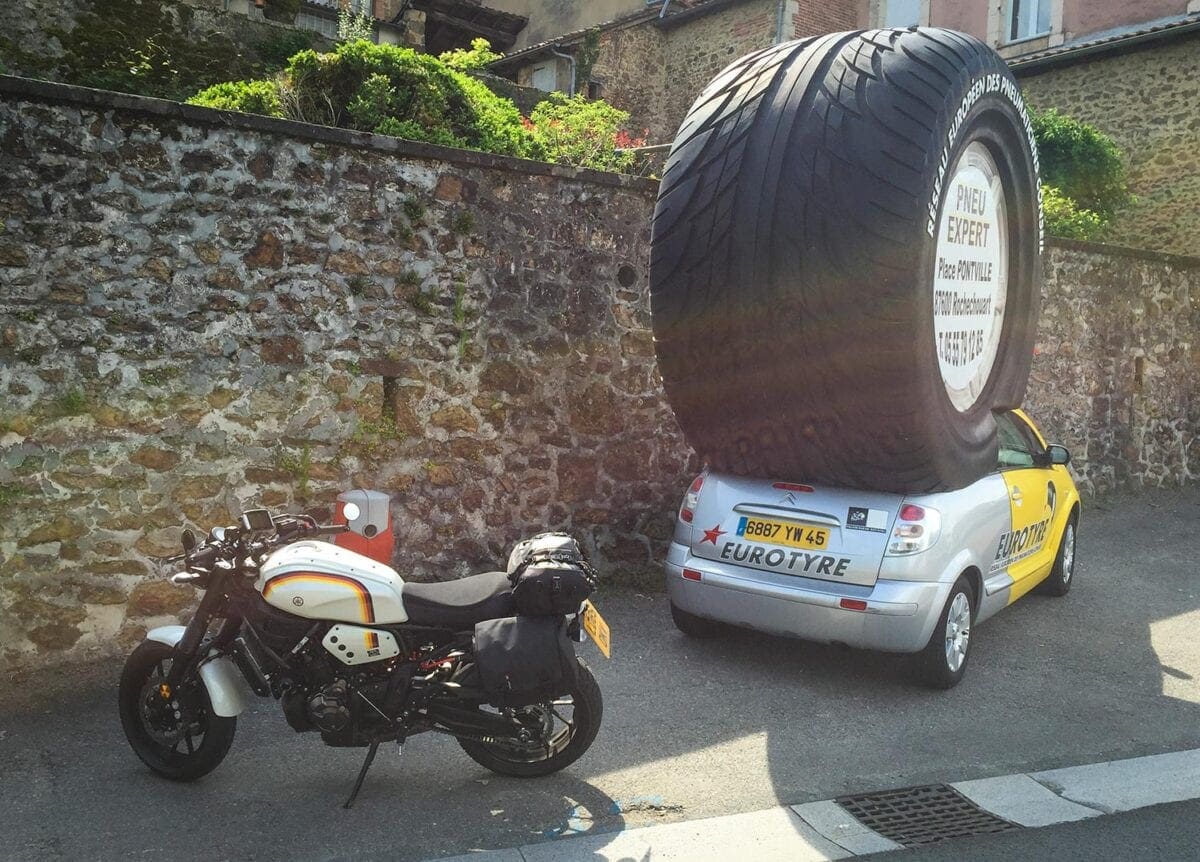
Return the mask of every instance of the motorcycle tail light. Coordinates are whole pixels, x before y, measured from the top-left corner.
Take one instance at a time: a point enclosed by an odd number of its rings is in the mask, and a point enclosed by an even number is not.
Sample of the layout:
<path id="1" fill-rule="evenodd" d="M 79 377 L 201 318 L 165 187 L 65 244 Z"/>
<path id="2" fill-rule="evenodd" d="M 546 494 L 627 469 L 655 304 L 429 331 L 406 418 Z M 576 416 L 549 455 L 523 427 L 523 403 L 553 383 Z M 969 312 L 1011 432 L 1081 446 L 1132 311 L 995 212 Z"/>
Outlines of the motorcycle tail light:
<path id="1" fill-rule="evenodd" d="M 703 486 L 706 473 L 701 473 L 693 480 L 686 493 L 679 512 L 679 518 L 688 524 L 692 523 L 694 516 L 694 511 L 698 504 L 701 490 Z"/>
<path id="2" fill-rule="evenodd" d="M 901 507 L 891 535 L 886 553 L 887 556 L 903 556 L 924 552 L 935 545 L 940 535 L 941 527 L 940 513 L 934 509 L 906 503 Z"/>

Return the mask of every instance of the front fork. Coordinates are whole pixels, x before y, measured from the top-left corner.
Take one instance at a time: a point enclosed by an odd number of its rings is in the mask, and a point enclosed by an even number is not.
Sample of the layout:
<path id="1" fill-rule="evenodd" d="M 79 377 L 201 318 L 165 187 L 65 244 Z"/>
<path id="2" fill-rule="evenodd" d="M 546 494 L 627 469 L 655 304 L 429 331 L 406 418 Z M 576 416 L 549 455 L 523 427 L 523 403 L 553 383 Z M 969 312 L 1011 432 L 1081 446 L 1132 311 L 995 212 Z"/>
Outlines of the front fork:
<path id="1" fill-rule="evenodd" d="M 245 701 L 237 681 L 238 671 L 225 655 L 237 635 L 242 623 L 240 615 L 226 616 L 212 638 L 206 639 L 211 621 L 226 610 L 227 600 L 223 587 L 224 573 L 215 572 L 213 578 L 201 599 L 197 610 L 174 644 L 174 659 L 164 682 L 167 695 L 189 680 L 198 677 L 207 690 L 214 712 L 221 716 L 235 716 L 244 709 Z M 178 628 L 168 627 L 175 634 Z"/>

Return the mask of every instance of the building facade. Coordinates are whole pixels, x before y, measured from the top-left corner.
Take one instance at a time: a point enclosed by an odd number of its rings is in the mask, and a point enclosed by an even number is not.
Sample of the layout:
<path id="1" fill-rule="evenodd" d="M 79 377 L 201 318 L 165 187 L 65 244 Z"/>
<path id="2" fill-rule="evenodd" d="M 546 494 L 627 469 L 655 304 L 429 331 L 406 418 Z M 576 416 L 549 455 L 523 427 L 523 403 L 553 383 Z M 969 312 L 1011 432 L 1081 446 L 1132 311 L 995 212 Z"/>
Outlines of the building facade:
<path id="1" fill-rule="evenodd" d="M 1107 238 L 1116 243 L 1177 254 L 1200 255 L 1200 134 L 1195 125 L 1200 113 L 1200 0 L 872 0 L 670 0 L 606 0 L 589 4 L 560 0 L 486 0 L 490 5 L 529 18 L 510 52 L 492 69 L 526 87 L 602 98 L 630 113 L 629 129 L 654 143 L 669 143 L 695 97 L 718 72 L 737 57 L 782 41 L 823 33 L 876 27 L 939 26 L 968 32 L 993 46 L 1010 64 L 1035 108 L 1057 108 L 1110 134 L 1125 154 L 1136 203 L 1119 214 Z"/>
<path id="2" fill-rule="evenodd" d="M 629 126 L 653 142 L 669 141 L 695 97 L 721 69 L 744 54 L 788 40 L 821 33 L 855 29 L 858 21 L 857 0 L 697 0 L 667 3 L 630 0 L 582 4 L 532 0 L 489 0 L 491 5 L 528 15 L 531 32 L 539 34 L 551 28 L 538 23 L 545 16 L 556 23 L 583 23 L 582 27 L 531 44 L 523 31 L 517 44 L 526 43 L 492 66 L 494 70 L 522 85 L 544 90 L 600 97 L 631 113 Z M 594 21 L 599 14 L 619 14 L 609 21 Z"/>
<path id="3" fill-rule="evenodd" d="M 1017 57 L 1061 46 L 1117 34 L 1129 29 L 1167 23 L 1200 11 L 1199 0 L 1002 0 L 858 0 L 858 16 L 862 27 L 904 27 L 917 25 L 943 27 L 967 32 L 987 42 L 1005 57 Z"/>

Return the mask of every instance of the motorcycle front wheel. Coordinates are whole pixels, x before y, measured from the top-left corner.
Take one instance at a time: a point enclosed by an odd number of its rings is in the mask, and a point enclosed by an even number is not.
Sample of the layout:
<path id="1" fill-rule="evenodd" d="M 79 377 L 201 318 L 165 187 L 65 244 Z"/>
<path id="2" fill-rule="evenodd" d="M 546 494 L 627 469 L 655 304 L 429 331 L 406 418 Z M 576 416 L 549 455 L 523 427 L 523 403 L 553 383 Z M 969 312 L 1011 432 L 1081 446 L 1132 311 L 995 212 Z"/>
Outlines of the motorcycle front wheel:
<path id="1" fill-rule="evenodd" d="M 512 710 L 519 720 L 538 730 L 536 738 L 527 743 L 510 742 L 498 743 L 459 739 L 460 747 L 477 763 L 498 774 L 516 777 L 540 777 L 559 771 L 574 762 L 589 749 L 599 730 L 603 712 L 602 696 L 596 680 L 582 659 L 577 659 L 577 681 L 570 693 L 550 702 Z"/>
<path id="2" fill-rule="evenodd" d="M 206 688 L 196 675 L 172 691 L 166 687 L 166 678 L 174 658 L 174 649 L 162 643 L 147 640 L 137 647 L 125 663 L 119 686 L 119 711 L 126 738 L 136 754 L 153 771 L 169 779 L 180 781 L 192 781 L 209 773 L 221 763 L 230 749 L 236 729 L 236 718 L 216 716 L 213 712 Z"/>

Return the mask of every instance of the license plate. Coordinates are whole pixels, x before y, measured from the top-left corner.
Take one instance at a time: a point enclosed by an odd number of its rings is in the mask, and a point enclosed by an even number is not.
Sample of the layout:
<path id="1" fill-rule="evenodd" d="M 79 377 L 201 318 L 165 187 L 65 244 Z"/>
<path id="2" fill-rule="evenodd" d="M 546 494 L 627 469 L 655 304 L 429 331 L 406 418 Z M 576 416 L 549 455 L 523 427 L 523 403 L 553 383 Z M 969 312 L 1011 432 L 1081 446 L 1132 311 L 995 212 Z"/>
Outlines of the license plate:
<path id="1" fill-rule="evenodd" d="M 606 658 L 611 658 L 610 651 L 610 631 L 609 626 L 591 603 L 587 602 L 584 607 L 582 614 L 582 625 L 584 630 L 593 640 Z"/>
<path id="2" fill-rule="evenodd" d="M 805 524 L 791 524 L 774 520 L 744 517 L 739 520 L 737 535 L 751 542 L 768 543 L 806 549 L 824 550 L 828 547 L 829 529 Z"/>

